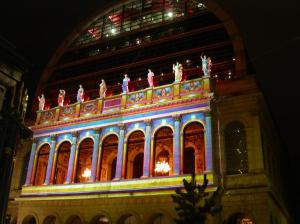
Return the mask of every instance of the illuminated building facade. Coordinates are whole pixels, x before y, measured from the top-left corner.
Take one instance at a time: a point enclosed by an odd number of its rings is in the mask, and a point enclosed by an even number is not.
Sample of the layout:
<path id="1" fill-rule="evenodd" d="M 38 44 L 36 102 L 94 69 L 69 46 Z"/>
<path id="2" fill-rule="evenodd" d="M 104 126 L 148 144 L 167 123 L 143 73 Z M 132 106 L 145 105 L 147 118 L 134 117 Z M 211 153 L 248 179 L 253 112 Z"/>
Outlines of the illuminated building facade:
<path id="1" fill-rule="evenodd" d="M 232 21 L 220 7 L 212 2 L 203 3 L 191 0 L 140 0 L 136 1 L 121 1 L 101 11 L 67 38 L 49 63 L 42 76 L 37 95 L 44 94 L 46 98 L 45 110 L 38 110 L 35 123 L 31 128 L 34 134 L 33 142 L 28 150 L 26 179 L 21 191 L 11 203 L 10 212 L 22 224 L 49 223 L 172 223 L 176 213 L 170 196 L 175 189 L 182 186 L 182 179 L 195 172 L 200 183 L 205 172 L 209 180 L 209 192 L 215 191 L 217 185 L 222 184 L 226 190 L 221 201 L 223 209 L 219 216 L 209 218 L 208 223 L 221 223 L 225 220 L 230 220 L 234 223 L 288 223 L 288 214 L 285 209 L 280 186 L 277 182 L 281 175 L 275 175 L 273 162 L 281 155 L 267 128 L 271 125 L 262 95 L 255 82 L 255 78 L 248 63 L 241 39 Z M 203 75 L 201 60 L 202 53 L 212 58 L 211 76 Z M 180 80 L 174 79 L 172 68 L 178 62 L 182 64 L 183 72 Z M 98 97 L 100 79 L 105 79 L 107 86 L 106 97 Z M 76 102 L 76 94 L 79 84 L 85 89 L 84 102 Z M 63 106 L 57 106 L 57 96 L 60 89 L 65 89 L 66 95 Z M 128 74 L 130 80 L 127 93 L 121 87 L 123 74 Z M 154 71 L 154 87 L 147 85 L 147 69 Z"/>

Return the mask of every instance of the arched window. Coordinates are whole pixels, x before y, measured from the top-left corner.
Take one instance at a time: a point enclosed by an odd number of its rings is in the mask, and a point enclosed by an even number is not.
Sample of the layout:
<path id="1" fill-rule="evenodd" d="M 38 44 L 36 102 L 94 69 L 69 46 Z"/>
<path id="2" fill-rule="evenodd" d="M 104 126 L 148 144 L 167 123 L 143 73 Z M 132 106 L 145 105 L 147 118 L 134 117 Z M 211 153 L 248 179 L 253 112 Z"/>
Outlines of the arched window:
<path id="1" fill-rule="evenodd" d="M 56 217 L 52 215 L 50 216 L 48 216 L 44 219 L 43 224 L 55 224 L 56 222 Z"/>
<path id="2" fill-rule="evenodd" d="M 22 224 L 36 224 L 37 223 L 35 218 L 31 215 L 29 216 L 27 216 L 22 222 Z"/>
<path id="3" fill-rule="evenodd" d="M 66 220 L 65 224 L 82 224 L 82 222 L 80 218 L 78 216 L 74 215 L 70 217 L 69 217 L 67 221 Z"/>
<path id="4" fill-rule="evenodd" d="M 99 175 L 98 180 L 103 181 L 107 181 L 111 180 L 116 177 L 115 176 L 116 170 L 116 165 L 118 146 L 118 138 L 115 134 L 111 134 L 111 135 L 106 136 L 104 140 L 103 140 L 101 152 L 101 162 L 100 160 L 98 171 L 99 169 Z"/>
<path id="5" fill-rule="evenodd" d="M 202 173 L 205 169 L 205 154 L 204 133 L 204 128 L 202 124 L 198 122 L 192 122 L 187 125 L 184 129 L 184 139 L 183 144 L 184 142 L 183 155 L 183 173 L 185 174 L 198 173 Z"/>
<path id="6" fill-rule="evenodd" d="M 39 149 L 38 153 L 36 165 L 35 169 L 35 173 L 33 183 L 33 185 L 41 185 L 44 183 L 46 175 L 47 168 L 49 156 L 50 149 L 50 145 L 49 144 L 45 144 Z"/>
<path id="7" fill-rule="evenodd" d="M 141 131 L 133 131 L 135 132 L 131 133 L 129 137 L 128 137 L 126 154 L 125 161 L 125 178 L 128 179 L 135 178 L 139 178 L 142 176 L 143 172 L 143 164 L 144 144 L 144 133 Z"/>
<path id="8" fill-rule="evenodd" d="M 167 176 L 172 172 L 173 166 L 173 132 L 171 128 L 167 127 L 161 127 L 155 134 L 154 139 L 154 143 L 153 162 L 152 160 L 153 168 L 153 175 L 156 176 Z"/>
<path id="9" fill-rule="evenodd" d="M 159 213 L 161 214 L 158 214 L 154 215 L 151 221 L 149 222 L 152 224 L 170 224 L 170 222 L 168 218 L 163 214 Z"/>
<path id="10" fill-rule="evenodd" d="M 243 213 L 236 213 L 234 214 L 229 217 L 225 223 L 240 224 L 254 224 L 254 222 L 250 217 Z"/>
<path id="11" fill-rule="evenodd" d="M 57 153 L 57 157 L 55 165 L 54 174 L 54 178 L 53 183 L 56 184 L 62 184 L 66 181 L 67 175 L 68 166 L 70 155 L 70 150 L 71 146 L 70 142 L 66 142 L 68 141 L 61 143 L 58 149 Z"/>
<path id="12" fill-rule="evenodd" d="M 226 173 L 229 175 L 236 174 L 240 174 L 247 173 L 248 171 L 248 155 L 246 141 L 246 134 L 244 125 L 241 122 L 235 121 L 228 124 L 225 129 L 225 146 L 226 168 Z"/>
<path id="13" fill-rule="evenodd" d="M 97 215 L 99 216 L 94 217 L 89 224 L 108 224 L 110 223 L 108 218 L 106 216 L 102 215 Z"/>
<path id="14" fill-rule="evenodd" d="M 124 215 L 118 220 L 117 224 L 136 224 L 138 223 L 136 217 L 130 214 L 126 214 L 128 215 Z"/>
<path id="15" fill-rule="evenodd" d="M 92 163 L 93 147 L 94 144 L 92 139 L 90 138 L 86 138 L 88 139 L 84 139 L 80 144 L 78 152 L 78 157 L 76 165 L 75 182 L 75 183 L 79 183 L 88 182 L 90 177 L 91 167 Z"/>

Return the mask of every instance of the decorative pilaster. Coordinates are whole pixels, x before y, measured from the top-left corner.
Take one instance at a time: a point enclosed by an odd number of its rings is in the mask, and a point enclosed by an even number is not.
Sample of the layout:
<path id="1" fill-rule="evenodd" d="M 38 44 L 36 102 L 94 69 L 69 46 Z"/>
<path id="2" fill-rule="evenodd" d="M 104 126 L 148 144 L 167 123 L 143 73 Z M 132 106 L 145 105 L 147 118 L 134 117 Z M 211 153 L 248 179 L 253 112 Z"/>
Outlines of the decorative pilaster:
<path id="1" fill-rule="evenodd" d="M 123 158 L 124 156 L 124 142 L 125 132 L 125 128 L 124 124 L 123 124 L 119 126 L 119 136 L 118 149 L 117 158 L 116 171 L 115 180 L 117 180 L 121 178 L 122 176 Z"/>
<path id="2" fill-rule="evenodd" d="M 205 152 L 206 158 L 206 172 L 211 172 L 212 170 L 212 138 L 211 121 L 211 114 L 210 112 L 206 112 L 205 115 L 206 128 L 205 133 L 205 144 L 206 154 Z"/>
<path id="3" fill-rule="evenodd" d="M 173 85 L 173 89 L 174 99 L 179 99 L 180 97 L 180 88 L 181 82 L 175 82 Z"/>
<path id="4" fill-rule="evenodd" d="M 95 129 L 94 143 L 92 159 L 92 164 L 91 173 L 90 182 L 95 182 L 96 180 L 97 163 L 98 155 L 99 145 L 100 131 L 98 128 L 96 131 Z"/>
<path id="5" fill-rule="evenodd" d="M 146 120 L 146 132 L 145 137 L 144 154 L 143 171 L 143 177 L 149 177 L 150 166 L 151 148 L 151 120 Z"/>
<path id="6" fill-rule="evenodd" d="M 180 115 L 175 115 L 174 118 L 174 129 L 173 146 L 174 151 L 173 154 L 173 167 L 174 165 L 173 171 L 174 169 L 173 175 L 179 175 L 180 173 L 180 163 L 181 159 L 180 154 L 180 122 L 181 118 Z"/>
<path id="7" fill-rule="evenodd" d="M 103 103 L 104 99 L 103 98 L 99 98 L 98 100 L 97 107 L 97 112 L 95 113 L 100 114 L 102 113 L 103 106 Z"/>
<path id="8" fill-rule="evenodd" d="M 126 109 L 127 97 L 128 93 L 122 93 L 121 96 L 121 109 Z"/>
<path id="9" fill-rule="evenodd" d="M 76 117 L 79 117 L 80 115 L 80 111 L 81 103 L 78 102 L 75 106 L 75 109 Z"/>
<path id="10" fill-rule="evenodd" d="M 153 91 L 153 87 L 150 87 L 146 89 L 146 104 L 152 104 Z"/>
<path id="11" fill-rule="evenodd" d="M 35 125 L 38 125 L 40 123 L 41 115 L 41 111 L 38 110 L 37 112 L 36 110 L 37 116 L 36 120 Z"/>
<path id="12" fill-rule="evenodd" d="M 208 76 L 203 76 L 202 81 L 203 79 L 203 83 L 204 93 L 210 93 L 211 92 L 210 77 Z"/>
<path id="13" fill-rule="evenodd" d="M 59 120 L 59 116 L 61 107 L 59 105 L 57 108 L 56 106 L 55 113 L 55 121 L 58 121 Z"/>
<path id="14" fill-rule="evenodd" d="M 48 161 L 46 173 L 46 176 L 44 184 L 47 185 L 50 183 L 51 172 L 52 170 L 53 159 L 55 151 L 56 141 L 56 137 L 54 134 L 52 137 L 51 135 L 51 140 L 50 151 Z"/>
<path id="15" fill-rule="evenodd" d="M 27 186 L 33 183 L 31 183 L 31 178 L 33 169 L 34 157 L 35 157 L 36 149 L 37 144 L 36 139 L 33 139 L 33 143 L 32 144 L 30 158 L 29 162 L 28 167 L 26 178 L 25 186 Z"/>
<path id="16" fill-rule="evenodd" d="M 68 166 L 67 176 L 66 180 L 66 184 L 67 184 L 71 183 L 73 174 L 73 169 L 75 157 L 76 148 L 77 138 L 77 132 L 74 132 L 72 135 L 72 140 L 70 156 Z"/>

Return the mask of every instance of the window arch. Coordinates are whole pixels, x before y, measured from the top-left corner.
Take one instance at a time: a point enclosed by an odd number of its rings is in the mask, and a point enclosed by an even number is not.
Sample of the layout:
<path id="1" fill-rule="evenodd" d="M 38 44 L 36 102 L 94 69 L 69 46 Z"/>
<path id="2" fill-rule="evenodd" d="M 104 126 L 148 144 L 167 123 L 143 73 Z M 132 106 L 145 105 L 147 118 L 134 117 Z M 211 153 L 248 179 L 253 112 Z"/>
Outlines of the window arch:
<path id="1" fill-rule="evenodd" d="M 50 150 L 50 145 L 48 144 L 43 144 L 45 145 L 41 146 L 38 152 L 37 160 L 35 168 L 35 172 L 34 176 L 33 185 L 41 185 L 44 183 L 46 175 L 47 168 L 49 156 Z"/>
<path id="2" fill-rule="evenodd" d="M 54 176 L 53 183 L 56 184 L 62 184 L 66 181 L 68 168 L 69 160 L 70 157 L 71 143 L 67 141 L 66 141 L 62 143 L 61 143 L 57 151 L 57 158 L 55 163 Z"/>
<path id="3" fill-rule="evenodd" d="M 107 181 L 111 180 L 115 178 L 116 169 L 116 165 L 118 146 L 118 137 L 114 134 L 110 134 L 104 138 L 102 144 L 102 148 L 99 153 L 101 153 L 101 155 L 98 170 L 98 180 L 103 181 Z"/>
<path id="4" fill-rule="evenodd" d="M 50 216 L 48 216 L 44 219 L 43 224 L 55 224 L 56 222 L 56 217 L 52 215 Z"/>
<path id="5" fill-rule="evenodd" d="M 94 143 L 92 139 L 90 138 L 86 138 L 80 143 L 78 151 L 78 156 L 76 165 L 75 182 L 75 183 L 79 183 L 88 182 L 90 177 L 86 171 L 91 171 L 92 162 L 93 148 Z"/>
<path id="6" fill-rule="evenodd" d="M 118 221 L 117 224 L 136 224 L 138 223 L 137 218 L 133 215 L 129 214 L 125 214 L 127 215 L 123 215 Z"/>
<path id="7" fill-rule="evenodd" d="M 227 219 L 226 223 L 239 224 L 255 224 L 255 223 L 252 218 L 245 214 L 240 212 L 239 212 L 237 213 L 236 213 L 232 215 Z"/>
<path id="8" fill-rule="evenodd" d="M 123 176 L 127 179 L 135 178 L 139 178 L 142 176 L 143 172 L 143 159 L 144 151 L 145 137 L 143 132 L 141 131 L 133 131 L 135 132 L 131 133 L 129 137 L 128 137 L 126 154 L 125 161 L 125 176 Z"/>
<path id="9" fill-rule="evenodd" d="M 26 217 L 25 217 L 23 221 L 22 220 L 22 224 L 36 224 L 37 222 L 34 216 L 30 215 Z"/>
<path id="10" fill-rule="evenodd" d="M 157 130 L 154 136 L 154 141 L 153 162 L 152 160 L 153 168 L 153 176 L 167 176 L 171 174 L 172 173 L 173 165 L 173 132 L 171 128 L 169 127 L 164 126 Z M 169 166 L 169 171 L 167 172 L 162 169 L 165 166 Z M 159 165 L 164 163 L 164 166 Z"/>
<path id="11" fill-rule="evenodd" d="M 82 224 L 82 222 L 79 216 L 75 215 L 74 215 L 70 217 L 69 217 L 65 223 L 66 224 Z"/>
<path id="12" fill-rule="evenodd" d="M 109 220 L 109 218 L 103 215 L 98 215 L 94 217 L 89 223 L 90 224 L 107 224 L 111 223 Z"/>
<path id="13" fill-rule="evenodd" d="M 225 147 L 226 169 L 226 173 L 229 175 L 236 174 L 240 174 L 247 173 L 248 171 L 248 154 L 246 140 L 246 133 L 244 125 L 241 122 L 237 121 L 233 121 L 228 124 L 225 128 Z"/>
<path id="14" fill-rule="evenodd" d="M 185 126 L 183 133 L 184 134 L 183 149 L 183 174 L 199 173 L 203 172 L 205 169 L 205 153 L 204 132 L 204 128 L 202 124 L 198 122 L 192 122 Z"/>

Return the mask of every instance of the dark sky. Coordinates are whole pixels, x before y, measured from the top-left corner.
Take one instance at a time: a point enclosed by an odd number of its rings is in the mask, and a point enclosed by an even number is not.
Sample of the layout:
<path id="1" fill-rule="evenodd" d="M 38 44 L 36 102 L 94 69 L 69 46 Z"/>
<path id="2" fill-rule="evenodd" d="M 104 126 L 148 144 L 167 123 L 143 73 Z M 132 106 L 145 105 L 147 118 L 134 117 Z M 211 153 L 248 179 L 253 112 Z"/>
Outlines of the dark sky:
<path id="1" fill-rule="evenodd" d="M 298 80 L 300 73 L 299 68 L 300 60 L 300 8 L 296 0 L 275 1 L 263 0 L 230 0 L 226 1 L 216 0 L 231 16 L 235 22 L 243 38 L 250 59 L 256 72 L 258 81 L 265 96 L 282 140 L 288 161 L 289 169 L 287 176 L 298 175 L 297 172 L 300 168 L 297 163 L 300 159 L 300 147 L 298 143 L 300 122 L 299 121 L 300 112 L 298 108 L 300 104 L 300 88 Z M 0 34 L 14 44 L 16 48 L 32 65 L 29 85 L 33 88 L 42 70 L 57 47 L 64 39 L 82 20 L 95 13 L 104 6 L 115 1 L 93 0 L 86 1 L 70 0 L 46 0 L 42 1 L 30 0 L 24 1 L 8 0 L 0 2 Z M 290 192 L 294 192 L 297 196 L 292 197 L 295 204 L 299 204 L 300 192 L 300 186 L 292 182 L 288 185 Z M 300 214 L 299 206 L 294 208 L 296 214 Z"/>

